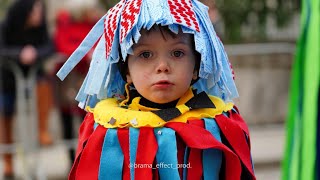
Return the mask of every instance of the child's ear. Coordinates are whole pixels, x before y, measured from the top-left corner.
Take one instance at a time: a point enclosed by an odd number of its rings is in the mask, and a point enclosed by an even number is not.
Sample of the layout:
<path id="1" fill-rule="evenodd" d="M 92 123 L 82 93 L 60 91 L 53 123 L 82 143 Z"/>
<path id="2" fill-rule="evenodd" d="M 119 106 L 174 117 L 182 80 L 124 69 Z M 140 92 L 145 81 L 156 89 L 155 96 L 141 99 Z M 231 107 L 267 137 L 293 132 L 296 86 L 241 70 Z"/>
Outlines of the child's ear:
<path id="1" fill-rule="evenodd" d="M 195 80 L 197 80 L 198 76 L 198 71 L 196 70 L 194 70 L 192 79 Z"/>
<path id="2" fill-rule="evenodd" d="M 127 83 L 132 83 L 132 79 L 129 73 L 129 71 L 126 76 Z"/>

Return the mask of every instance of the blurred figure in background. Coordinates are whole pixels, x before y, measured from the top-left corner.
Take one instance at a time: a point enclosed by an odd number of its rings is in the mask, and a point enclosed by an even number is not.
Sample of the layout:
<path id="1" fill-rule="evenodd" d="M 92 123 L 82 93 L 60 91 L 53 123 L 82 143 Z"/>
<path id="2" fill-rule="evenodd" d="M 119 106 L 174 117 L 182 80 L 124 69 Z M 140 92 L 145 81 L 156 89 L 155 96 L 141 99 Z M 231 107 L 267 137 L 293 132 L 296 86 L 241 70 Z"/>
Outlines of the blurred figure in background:
<path id="1" fill-rule="evenodd" d="M 56 66 L 56 70 L 60 69 L 63 64 L 72 53 L 80 44 L 96 22 L 102 15 L 103 11 L 96 7 L 97 5 L 92 1 L 87 3 L 83 2 L 78 8 L 74 7 L 68 10 L 64 9 L 59 10 L 56 17 L 56 29 L 54 35 L 54 42 L 56 50 L 57 51 L 59 60 Z M 57 81 L 55 91 L 58 110 L 59 108 L 61 122 L 62 126 L 63 138 L 69 140 L 75 138 L 74 128 L 73 117 L 78 117 L 82 120 L 86 112 L 79 108 L 75 98 L 77 93 L 80 88 L 83 81 L 88 70 L 92 55 L 93 48 L 76 67 L 76 69 L 67 77 L 63 83 L 59 79 L 55 77 Z M 70 161 L 73 162 L 75 157 L 75 150 L 70 148 L 69 153 Z M 69 1 L 70 7 L 80 3 L 79 2 Z"/>
<path id="2" fill-rule="evenodd" d="M 40 0 L 15 0 L 8 11 L 5 19 L 0 28 L 0 56 L 3 61 L 5 59 L 15 61 L 19 66 L 23 72 L 24 76 L 27 76 L 30 69 L 38 64 L 43 62 L 48 56 L 52 54 L 54 50 L 48 34 L 46 21 L 44 3 Z M 5 144 L 10 144 L 13 140 L 13 118 L 15 110 L 16 96 L 16 87 L 14 75 L 11 71 L 4 68 L 0 70 L 0 87 L 2 87 L 0 91 L 0 127 L 2 127 L 0 134 Z M 48 145 L 52 143 L 52 139 L 48 131 L 48 117 L 52 101 L 52 94 L 50 84 L 46 79 L 43 71 L 40 69 L 38 73 L 37 85 L 36 89 L 37 91 L 39 127 L 39 141 L 41 145 Z M 6 178 L 10 178 L 14 176 L 12 160 L 12 154 L 4 154 L 4 174 Z"/>

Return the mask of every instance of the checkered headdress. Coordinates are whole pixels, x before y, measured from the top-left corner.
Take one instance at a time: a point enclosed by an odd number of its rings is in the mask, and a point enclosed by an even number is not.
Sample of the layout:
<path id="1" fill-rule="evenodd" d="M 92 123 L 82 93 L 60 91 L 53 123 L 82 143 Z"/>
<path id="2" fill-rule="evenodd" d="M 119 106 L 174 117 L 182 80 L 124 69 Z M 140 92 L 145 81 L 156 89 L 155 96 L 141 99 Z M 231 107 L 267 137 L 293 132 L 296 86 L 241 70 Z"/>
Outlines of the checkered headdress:
<path id="1" fill-rule="evenodd" d="M 69 58 L 57 74 L 62 81 L 68 74 L 95 44 L 98 41 L 97 45 L 94 51 L 92 59 L 88 73 L 76 98 L 80 102 L 79 106 L 83 108 L 88 105 L 94 106 L 97 101 L 119 94 L 123 94 L 125 81 L 122 78 L 117 65 L 121 55 L 124 61 L 128 55 L 132 53 L 132 45 L 140 40 L 140 29 L 150 29 L 153 25 L 168 26 L 172 32 L 178 33 L 180 27 L 183 33 L 189 33 L 194 35 L 195 48 L 201 55 L 199 75 L 199 80 L 192 86 L 200 91 L 205 91 L 209 94 L 220 97 L 226 101 L 230 101 L 238 95 L 226 53 L 222 44 L 215 32 L 208 14 L 208 7 L 196 0 L 122 0 L 108 11 L 96 24 L 88 34 L 81 44 Z"/>

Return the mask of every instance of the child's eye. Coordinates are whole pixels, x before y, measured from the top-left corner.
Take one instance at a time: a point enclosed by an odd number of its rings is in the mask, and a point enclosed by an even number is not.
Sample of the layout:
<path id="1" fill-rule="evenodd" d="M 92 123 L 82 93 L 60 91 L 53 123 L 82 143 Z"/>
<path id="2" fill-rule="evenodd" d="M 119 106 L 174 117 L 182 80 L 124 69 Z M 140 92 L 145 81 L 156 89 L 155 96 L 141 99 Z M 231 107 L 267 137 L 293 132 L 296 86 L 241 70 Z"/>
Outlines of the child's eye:
<path id="1" fill-rule="evenodd" d="M 146 59 L 151 57 L 152 55 L 152 53 L 147 51 L 146 52 L 142 52 L 139 56 L 139 57 L 144 58 Z"/>
<path id="2" fill-rule="evenodd" d="M 175 51 L 173 51 L 172 54 L 172 56 L 176 57 L 180 57 L 184 55 L 184 52 L 183 52 L 179 50 Z"/>

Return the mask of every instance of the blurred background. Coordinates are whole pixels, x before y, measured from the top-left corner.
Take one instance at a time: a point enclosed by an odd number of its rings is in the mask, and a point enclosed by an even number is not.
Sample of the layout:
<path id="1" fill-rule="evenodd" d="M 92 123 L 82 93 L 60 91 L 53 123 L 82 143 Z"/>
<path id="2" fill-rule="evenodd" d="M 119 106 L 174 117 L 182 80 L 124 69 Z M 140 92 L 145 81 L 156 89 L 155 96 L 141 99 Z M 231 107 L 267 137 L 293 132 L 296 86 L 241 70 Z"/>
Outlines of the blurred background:
<path id="1" fill-rule="evenodd" d="M 240 96 L 236 101 L 242 115 L 248 124 L 251 133 L 252 153 L 257 179 L 261 180 L 274 179 L 280 179 L 280 168 L 283 155 L 285 138 L 285 125 L 288 103 L 288 93 L 291 68 L 295 53 L 296 42 L 300 32 L 300 0 L 202 0 L 209 8 L 210 17 L 218 35 L 224 44 L 235 74 L 235 79 Z M 18 145 L 13 160 L 15 176 L 19 178 L 33 176 L 51 179 L 66 179 L 70 166 L 70 153 L 69 149 L 75 146 L 73 139 L 76 139 L 76 133 L 83 115 L 79 113 L 71 113 L 61 117 L 61 107 L 53 101 L 48 118 L 48 130 L 53 142 L 45 146 L 35 144 L 30 150 L 24 150 Z M 59 22 L 57 17 L 71 16 L 73 22 L 80 22 L 85 18 L 95 20 L 105 13 L 107 9 L 115 4 L 117 0 L 44 0 L 47 12 L 46 18 L 49 29 L 49 33 L 52 37 L 56 37 Z M 51 75 L 55 74 L 57 61 L 62 62 L 61 54 L 67 57 L 69 52 L 63 49 L 43 64 Z M 14 0 L 0 0 L 0 20 L 4 19 L 9 6 Z M 64 134 L 64 125 L 60 119 L 69 118 L 73 119 L 68 127 L 74 129 L 74 136 Z M 57 90 L 58 94 L 64 92 L 73 98 L 78 90 L 73 87 L 61 91 Z M 0 180 L 3 172 L 3 162 L 0 158 Z M 56 83 L 55 76 L 50 76 L 50 81 Z M 35 103 L 35 99 L 29 98 L 29 103 Z M 27 103 L 18 99 L 16 104 Z M 35 140 L 37 133 L 30 134 Z M 53 87 L 52 97 L 56 93 Z M 38 110 L 30 108 L 28 112 Z M 77 33 L 77 28 L 73 31 Z M 83 35 L 79 35 L 80 40 Z M 84 64 L 84 69 L 88 68 Z M 34 119 L 33 124 L 37 124 Z M 19 111 L 17 116 L 19 118 Z"/>

